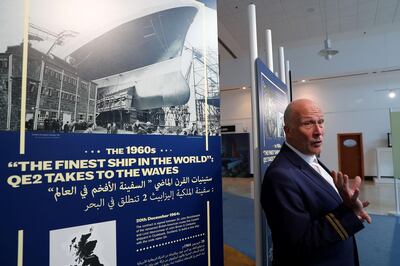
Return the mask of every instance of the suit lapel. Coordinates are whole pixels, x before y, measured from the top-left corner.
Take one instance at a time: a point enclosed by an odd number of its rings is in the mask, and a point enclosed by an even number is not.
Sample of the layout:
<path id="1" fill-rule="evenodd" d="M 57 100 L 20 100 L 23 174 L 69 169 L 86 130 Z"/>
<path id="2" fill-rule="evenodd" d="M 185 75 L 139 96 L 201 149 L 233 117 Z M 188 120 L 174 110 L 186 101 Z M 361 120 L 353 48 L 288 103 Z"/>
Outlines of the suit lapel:
<path id="1" fill-rule="evenodd" d="M 325 179 L 313 168 L 299 156 L 285 144 L 282 146 L 282 150 L 291 163 L 293 164 L 308 177 L 316 184 L 323 189 L 339 203 L 342 201 L 338 194 Z M 330 173 L 330 171 L 325 165 L 321 164 L 322 167 L 329 173 Z"/>

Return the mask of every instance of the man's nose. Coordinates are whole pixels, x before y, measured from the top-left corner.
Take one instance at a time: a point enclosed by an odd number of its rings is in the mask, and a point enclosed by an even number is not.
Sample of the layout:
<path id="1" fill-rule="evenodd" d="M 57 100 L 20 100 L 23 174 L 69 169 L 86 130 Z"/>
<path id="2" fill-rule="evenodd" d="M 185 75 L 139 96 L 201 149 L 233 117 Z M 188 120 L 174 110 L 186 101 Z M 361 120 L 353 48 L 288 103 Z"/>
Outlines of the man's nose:
<path id="1" fill-rule="evenodd" d="M 323 130 L 324 130 L 322 125 L 320 125 L 317 123 L 316 122 L 313 126 L 313 133 L 316 134 L 320 135 L 323 134 Z"/>

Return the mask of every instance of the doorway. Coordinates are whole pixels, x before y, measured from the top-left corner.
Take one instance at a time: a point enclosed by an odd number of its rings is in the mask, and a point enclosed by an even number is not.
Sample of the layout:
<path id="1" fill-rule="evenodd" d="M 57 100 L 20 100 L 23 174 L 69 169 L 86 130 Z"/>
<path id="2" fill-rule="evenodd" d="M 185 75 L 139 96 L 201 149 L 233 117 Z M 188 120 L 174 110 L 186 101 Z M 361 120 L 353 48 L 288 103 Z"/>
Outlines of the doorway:
<path id="1" fill-rule="evenodd" d="M 71 113 L 64 112 L 63 115 L 62 121 L 63 125 L 67 123 L 68 121 L 70 124 L 72 115 Z"/>
<path id="2" fill-rule="evenodd" d="M 348 175 L 352 180 L 355 176 L 359 176 L 364 180 L 364 167 L 363 148 L 362 133 L 342 133 L 337 135 L 338 143 L 338 150 L 339 170 L 343 173 Z"/>

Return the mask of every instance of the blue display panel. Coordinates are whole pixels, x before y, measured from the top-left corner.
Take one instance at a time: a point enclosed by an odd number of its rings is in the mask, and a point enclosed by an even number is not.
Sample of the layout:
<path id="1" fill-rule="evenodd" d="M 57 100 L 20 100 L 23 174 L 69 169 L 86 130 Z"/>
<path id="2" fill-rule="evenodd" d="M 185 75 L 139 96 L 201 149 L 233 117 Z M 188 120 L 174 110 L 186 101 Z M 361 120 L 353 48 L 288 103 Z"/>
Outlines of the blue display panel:
<path id="1" fill-rule="evenodd" d="M 286 85 L 268 69 L 266 65 L 258 58 L 256 61 L 257 82 L 258 104 L 259 115 L 258 113 L 259 124 L 260 176 L 263 177 L 268 167 L 278 153 L 284 140 L 284 123 L 283 118 L 285 109 L 288 104 L 288 97 Z M 272 265 L 272 239 L 271 232 L 266 224 L 265 233 L 265 255 L 268 265 Z"/>
<path id="2" fill-rule="evenodd" d="M 0 256 L 0 265 L 17 265 L 18 254 L 23 256 L 24 265 L 80 265 L 84 262 L 100 263 L 92 265 L 155 265 L 160 264 L 191 265 L 223 265 L 222 215 L 220 159 L 220 137 L 209 137 L 209 150 L 205 150 L 205 137 L 195 136 L 157 136 L 89 134 L 48 134 L 26 133 L 26 144 L 30 147 L 23 156 L 19 155 L 19 135 L 15 132 L 0 132 L 0 136 L 5 152 L 1 153 L 0 204 L 3 214 L 0 224 L 1 231 L 0 248 L 5 256 Z"/>
<path id="3" fill-rule="evenodd" d="M 265 173 L 266 169 L 273 160 L 279 151 L 284 139 L 284 132 L 283 128 L 284 124 L 283 118 L 285 109 L 288 104 L 288 97 L 286 85 L 268 69 L 264 63 L 259 59 L 256 60 L 257 82 L 257 89 L 259 101 L 259 124 L 260 132 L 259 137 L 261 173 Z"/>
<path id="4" fill-rule="evenodd" d="M 219 117 L 220 113 L 216 0 L 198 1 L 193 0 L 177 1 L 173 0 L 97 1 L 43 0 L 33 1 L 25 14 L 24 7 L 29 1 L 2 0 L 7 9 L 0 9 L 1 16 L 8 26 L 0 29 L 0 144 L 3 151 L 0 156 L 0 206 L 2 210 L 0 247 L 2 251 L 0 265 L 14 266 L 143 265 L 222 265 L 223 261 L 220 155 Z M 23 20 L 28 32 L 26 40 L 22 37 Z M 22 45 L 28 45 L 27 55 Z"/>

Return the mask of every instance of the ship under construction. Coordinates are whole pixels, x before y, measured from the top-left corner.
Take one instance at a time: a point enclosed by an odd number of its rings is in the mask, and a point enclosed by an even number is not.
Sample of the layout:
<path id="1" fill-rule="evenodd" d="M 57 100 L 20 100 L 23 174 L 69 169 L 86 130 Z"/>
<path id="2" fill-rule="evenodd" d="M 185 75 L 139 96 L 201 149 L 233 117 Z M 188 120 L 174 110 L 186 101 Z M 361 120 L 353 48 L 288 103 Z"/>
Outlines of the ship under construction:
<path id="1" fill-rule="evenodd" d="M 163 5 L 147 8 L 145 12 L 131 17 L 113 25 L 107 31 L 90 35 L 85 35 L 76 41 L 69 49 L 67 61 L 76 67 L 78 73 L 83 73 L 97 85 L 97 109 L 96 125 L 106 127 L 115 122 L 119 128 L 135 131 L 135 125 L 151 125 L 149 132 L 158 130 L 164 133 L 206 134 L 205 126 L 207 122 L 210 135 L 218 132 L 219 108 L 219 85 L 217 43 L 211 45 L 198 36 L 202 31 L 201 26 L 201 20 L 205 13 L 211 13 L 215 16 L 215 11 L 196 1 L 188 0 L 184 1 L 164 1 Z"/>

